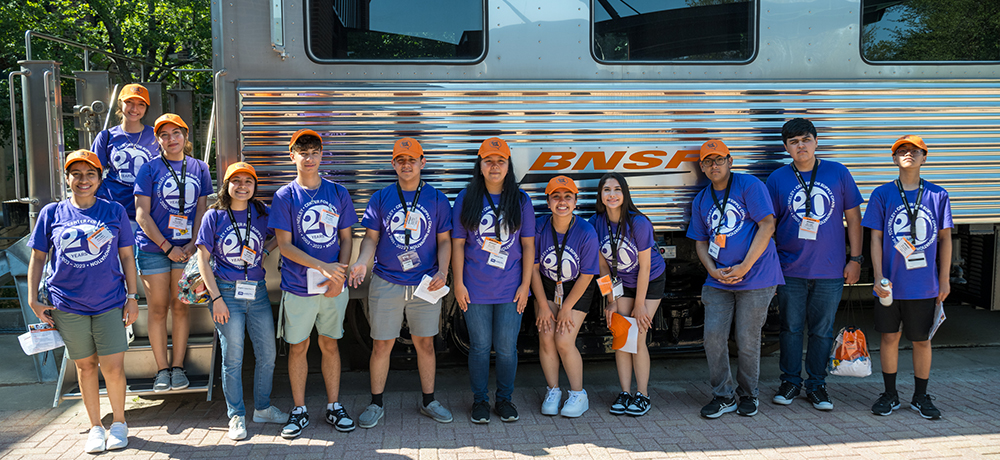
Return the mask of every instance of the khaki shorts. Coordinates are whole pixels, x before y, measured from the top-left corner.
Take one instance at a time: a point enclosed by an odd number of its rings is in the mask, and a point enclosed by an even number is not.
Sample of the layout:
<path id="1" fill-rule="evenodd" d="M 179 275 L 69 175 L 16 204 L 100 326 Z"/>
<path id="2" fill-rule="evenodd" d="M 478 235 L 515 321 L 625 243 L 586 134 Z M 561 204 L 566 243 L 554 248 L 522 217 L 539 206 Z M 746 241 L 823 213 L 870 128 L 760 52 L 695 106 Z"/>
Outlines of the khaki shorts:
<path id="1" fill-rule="evenodd" d="M 411 335 L 421 337 L 432 337 L 438 334 L 439 330 L 441 309 L 441 299 L 432 304 L 412 295 L 417 286 L 408 286 L 398 285 L 387 281 L 374 274 L 370 282 L 368 319 L 371 329 L 371 339 L 376 340 L 392 340 L 399 337 L 404 315 Z"/>
<path id="2" fill-rule="evenodd" d="M 101 314 L 90 316 L 56 310 L 52 310 L 52 317 L 58 330 L 66 345 L 66 352 L 71 360 L 85 359 L 95 354 L 99 356 L 107 356 L 126 351 L 128 347 L 125 325 L 122 320 L 123 310 L 118 307 Z"/>
<path id="3" fill-rule="evenodd" d="M 278 338 L 283 338 L 288 344 L 295 344 L 300 343 L 309 338 L 314 326 L 319 335 L 334 339 L 339 339 L 343 337 L 344 330 L 343 326 L 346 309 L 349 299 L 348 289 L 346 287 L 342 293 L 335 297 L 331 298 L 321 295 L 303 297 L 287 292 L 283 293 L 277 330 Z"/>

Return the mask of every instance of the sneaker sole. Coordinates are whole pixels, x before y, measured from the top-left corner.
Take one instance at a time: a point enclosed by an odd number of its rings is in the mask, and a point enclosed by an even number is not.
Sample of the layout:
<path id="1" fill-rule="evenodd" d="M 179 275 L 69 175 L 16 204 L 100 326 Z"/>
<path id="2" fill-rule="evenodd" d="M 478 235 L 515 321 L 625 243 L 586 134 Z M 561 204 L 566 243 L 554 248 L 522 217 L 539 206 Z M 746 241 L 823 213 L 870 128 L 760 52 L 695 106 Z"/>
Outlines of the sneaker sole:
<path id="1" fill-rule="evenodd" d="M 490 420 L 489 418 L 484 418 L 478 419 L 470 417 L 470 421 L 473 423 L 478 424 L 487 424 L 491 421 Z"/>
<path id="2" fill-rule="evenodd" d="M 776 396 L 772 399 L 772 403 L 780 405 L 784 405 L 786 406 L 792 404 L 795 398 L 787 399 L 783 397 Z"/>
<path id="3" fill-rule="evenodd" d="M 619 409 L 611 408 L 608 412 L 614 415 L 623 415 L 627 412 L 625 408 Z"/>
<path id="4" fill-rule="evenodd" d="M 240 434 L 242 435 L 235 436 L 235 437 L 231 435 L 227 436 L 230 440 L 237 441 L 243 440 L 246 439 L 247 435 L 245 434 Z"/>
<path id="5" fill-rule="evenodd" d="M 160 389 L 154 387 L 153 389 L 154 393 L 160 393 L 169 391 L 170 389 L 169 387 Z"/>
<path id="6" fill-rule="evenodd" d="M 912 404 L 911 403 L 910 408 L 918 412 L 919 415 L 923 418 L 930 420 L 935 420 L 940 418 L 940 415 L 936 416 L 928 416 L 923 414 L 918 407 Z"/>
<path id="7" fill-rule="evenodd" d="M 633 416 L 635 417 L 645 415 L 651 409 L 648 406 L 645 410 L 641 411 L 626 410 L 625 413 L 627 415 Z"/>
<path id="8" fill-rule="evenodd" d="M 747 413 L 740 412 L 739 410 L 736 411 L 738 415 L 748 417 L 752 417 L 756 415 L 760 411 L 755 409 L 753 412 Z"/>
<path id="9" fill-rule="evenodd" d="M 171 390 L 180 390 L 187 389 L 190 385 L 189 383 L 182 386 L 176 387 L 171 386 L 170 389 Z"/>
<path id="10" fill-rule="evenodd" d="M 818 410 L 825 411 L 832 411 L 834 407 L 832 403 L 812 403 L 813 407 Z"/>
<path id="11" fill-rule="evenodd" d="M 443 418 L 438 417 L 421 407 L 420 412 L 421 414 L 426 416 L 437 422 L 442 423 L 449 423 L 453 421 L 453 417 Z"/>
<path id="12" fill-rule="evenodd" d="M 309 424 L 308 420 L 306 420 L 304 425 L 301 426 L 297 432 L 293 433 L 287 433 L 283 431 L 281 433 L 281 437 L 285 439 L 293 439 L 301 435 L 301 432 L 304 428 L 309 426 Z"/>
<path id="13" fill-rule="evenodd" d="M 735 404 L 725 408 L 723 408 L 718 412 L 711 414 L 702 414 L 703 417 L 710 419 L 716 419 L 727 413 L 734 412 L 737 410 L 737 406 Z"/>
<path id="14" fill-rule="evenodd" d="M 378 416 L 375 421 L 369 424 L 364 424 L 359 421 L 358 424 L 361 428 L 366 428 L 366 429 L 370 428 L 375 427 L 382 418 L 384 416 L 384 412 Z"/>
<path id="15" fill-rule="evenodd" d="M 540 411 L 542 415 L 551 416 L 559 415 L 560 411 L 557 406 L 554 410 L 546 410 L 543 405 L 543 407 Z"/>
<path id="16" fill-rule="evenodd" d="M 506 423 L 510 423 L 515 422 L 519 420 L 519 416 L 513 416 L 515 417 L 511 417 L 505 418 L 501 417 L 500 420 Z"/>
<path id="17" fill-rule="evenodd" d="M 570 418 L 576 418 L 580 417 L 589 410 L 589 403 L 587 406 L 583 408 L 583 410 L 578 413 L 572 413 L 568 414 L 562 411 L 560 411 L 560 415 L 563 417 Z"/>
<path id="18" fill-rule="evenodd" d="M 900 408 L 900 404 L 895 404 L 897 405 L 892 406 L 888 412 L 884 413 L 878 413 L 874 411 L 871 412 L 875 415 L 882 416 L 887 416 L 892 414 L 893 410 L 896 410 Z"/>

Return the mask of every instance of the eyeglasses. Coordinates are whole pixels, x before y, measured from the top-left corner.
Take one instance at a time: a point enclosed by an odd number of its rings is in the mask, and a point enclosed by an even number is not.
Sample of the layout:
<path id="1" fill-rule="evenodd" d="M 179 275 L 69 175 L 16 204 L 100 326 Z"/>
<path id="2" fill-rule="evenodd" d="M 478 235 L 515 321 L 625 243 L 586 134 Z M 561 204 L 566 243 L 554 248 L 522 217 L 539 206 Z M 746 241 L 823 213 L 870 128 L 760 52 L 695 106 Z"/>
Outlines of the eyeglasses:
<path id="1" fill-rule="evenodd" d="M 722 166 L 726 164 L 731 157 L 731 156 L 727 155 L 727 156 L 714 159 L 706 159 L 701 161 L 701 165 L 707 168 L 712 166 L 713 164 L 718 166 Z"/>
<path id="2" fill-rule="evenodd" d="M 916 157 L 920 156 L 924 154 L 924 150 L 917 148 L 901 148 L 896 150 L 893 155 L 898 156 L 904 156 L 908 155 L 912 157 Z"/>

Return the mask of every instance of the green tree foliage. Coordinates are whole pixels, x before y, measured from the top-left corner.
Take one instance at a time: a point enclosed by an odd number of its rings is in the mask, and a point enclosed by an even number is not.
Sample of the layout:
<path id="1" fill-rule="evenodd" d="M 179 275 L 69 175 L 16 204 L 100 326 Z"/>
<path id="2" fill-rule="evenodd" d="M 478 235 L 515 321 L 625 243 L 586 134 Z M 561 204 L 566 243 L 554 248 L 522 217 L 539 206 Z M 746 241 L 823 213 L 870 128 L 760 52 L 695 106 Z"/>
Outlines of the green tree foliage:
<path id="1" fill-rule="evenodd" d="M 875 61 L 992 61 L 1000 59 L 1000 2 L 994 0 L 911 0 L 903 2 L 891 2 L 883 17 L 898 14 L 898 21 L 883 20 L 864 25 L 863 42 L 865 57 Z"/>

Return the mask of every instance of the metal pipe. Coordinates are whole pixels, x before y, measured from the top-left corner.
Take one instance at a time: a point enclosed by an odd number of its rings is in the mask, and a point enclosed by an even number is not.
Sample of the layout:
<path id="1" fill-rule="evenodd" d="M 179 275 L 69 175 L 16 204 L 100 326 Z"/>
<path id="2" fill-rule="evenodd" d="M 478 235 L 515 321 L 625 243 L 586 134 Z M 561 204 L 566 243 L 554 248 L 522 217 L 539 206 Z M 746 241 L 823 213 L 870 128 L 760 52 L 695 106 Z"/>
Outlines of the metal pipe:
<path id="1" fill-rule="evenodd" d="M 14 77 L 19 76 L 30 76 L 31 72 L 27 70 L 23 71 L 17 71 L 9 73 L 9 86 L 10 108 L 12 126 L 12 152 L 13 156 L 15 192 L 14 200 L 20 203 L 26 203 L 37 204 L 37 200 L 33 200 L 27 197 L 22 197 L 20 185 L 21 181 L 18 148 L 18 137 L 15 96 Z"/>
<path id="2" fill-rule="evenodd" d="M 105 118 L 103 129 L 105 130 L 107 129 L 113 112 L 112 109 L 113 105 L 111 104 L 114 102 L 119 90 L 119 84 L 115 84 L 110 98 L 108 102 L 108 112 Z"/>
<path id="3" fill-rule="evenodd" d="M 84 49 L 83 54 L 84 71 L 90 71 L 90 52 L 88 49 Z"/>
<path id="4" fill-rule="evenodd" d="M 217 101 L 220 91 L 219 78 L 227 74 L 227 69 L 221 69 L 213 76 L 213 88 L 214 92 L 212 108 L 210 113 L 210 117 L 208 133 L 208 137 L 206 143 L 206 148 L 203 161 L 207 164 L 209 159 L 212 139 L 216 137 L 216 129 L 215 125 L 216 119 L 216 113 L 218 109 Z"/>
<path id="5" fill-rule="evenodd" d="M 91 47 L 81 43 L 31 30 L 26 30 L 25 36 L 26 60 L 32 60 L 31 38 L 35 37 L 77 48 L 89 52 L 102 54 L 108 56 L 157 68 L 172 70 L 168 67 L 158 65 L 139 59 Z"/>
<path id="6" fill-rule="evenodd" d="M 43 74 L 43 87 L 45 94 L 46 131 L 48 144 L 47 147 L 50 163 L 53 156 L 53 147 L 55 143 L 53 135 L 52 116 L 52 103 L 51 94 L 54 84 L 52 82 L 54 73 L 50 70 L 46 70 Z M 56 170 L 60 168 L 61 164 L 50 164 L 50 182 L 52 185 L 52 196 L 54 201 L 61 201 L 63 193 L 61 190 L 65 190 L 65 178 L 61 175 L 56 175 Z M 56 159 L 61 161 L 61 158 Z"/>

